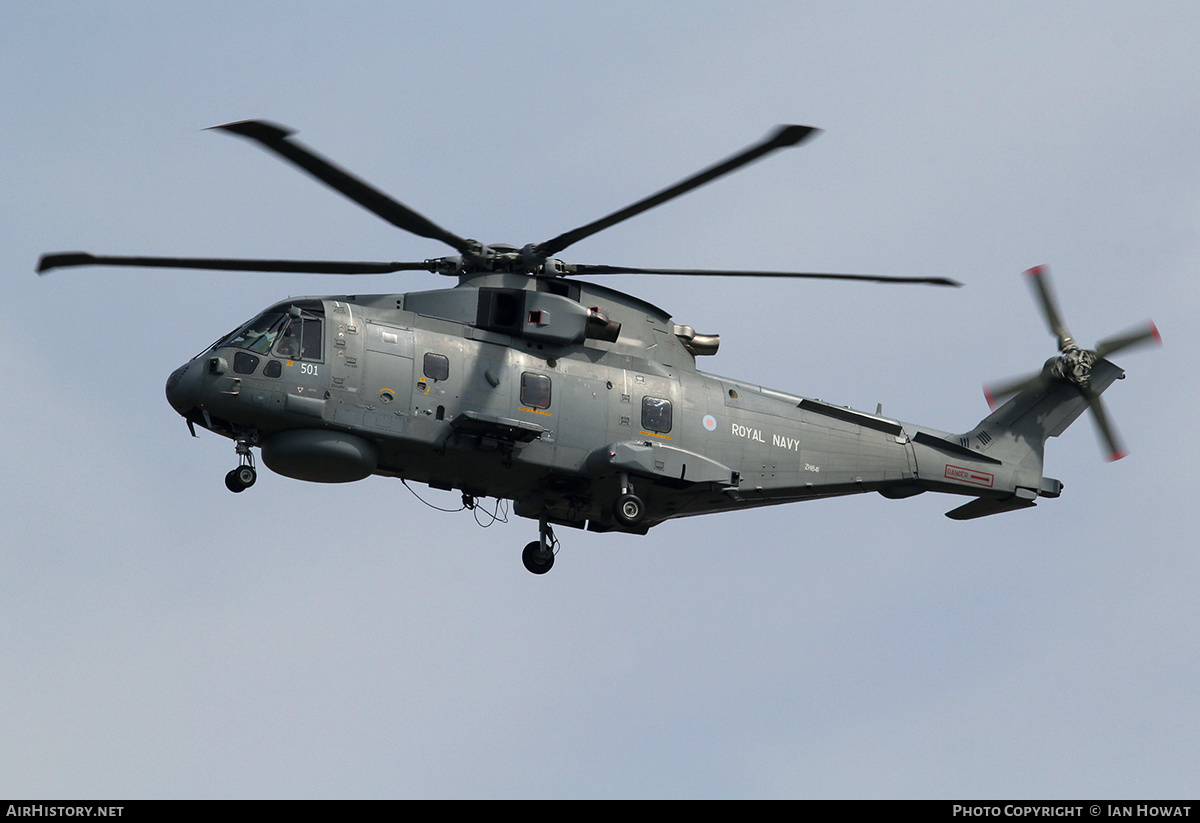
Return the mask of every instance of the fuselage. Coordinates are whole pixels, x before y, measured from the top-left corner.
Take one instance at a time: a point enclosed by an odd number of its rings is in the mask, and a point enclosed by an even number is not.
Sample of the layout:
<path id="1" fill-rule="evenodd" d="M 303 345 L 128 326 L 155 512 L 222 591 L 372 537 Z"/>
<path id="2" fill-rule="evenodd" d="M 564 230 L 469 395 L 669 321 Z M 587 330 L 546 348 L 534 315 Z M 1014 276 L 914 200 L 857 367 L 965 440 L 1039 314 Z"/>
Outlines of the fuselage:
<path id="1" fill-rule="evenodd" d="M 189 422 L 261 448 L 265 464 L 280 473 L 306 480 L 338 482 L 374 474 L 404 478 L 478 497 L 512 499 L 519 515 L 602 531 L 615 528 L 611 506 L 628 483 L 645 502 L 646 511 L 635 532 L 674 517 L 868 491 L 901 498 L 932 489 L 973 495 L 1010 494 L 1018 486 L 1040 487 L 1041 470 L 986 458 L 967 437 L 955 443 L 944 433 L 706 373 L 697 369 L 695 351 L 715 350 L 715 338 L 700 338 L 649 303 L 602 286 L 496 274 L 464 279 L 457 288 L 408 294 L 301 298 L 276 304 L 171 374 L 167 399 Z"/>

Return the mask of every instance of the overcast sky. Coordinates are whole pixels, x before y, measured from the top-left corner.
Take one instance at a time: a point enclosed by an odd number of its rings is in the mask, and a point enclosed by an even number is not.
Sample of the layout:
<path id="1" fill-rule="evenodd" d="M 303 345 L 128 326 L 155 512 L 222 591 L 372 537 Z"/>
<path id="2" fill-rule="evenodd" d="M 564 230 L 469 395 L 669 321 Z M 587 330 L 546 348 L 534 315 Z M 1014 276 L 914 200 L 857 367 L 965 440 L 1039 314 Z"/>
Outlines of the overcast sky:
<path id="1" fill-rule="evenodd" d="M 0 7 L 0 248 L 9 296 L 0 335 L 8 389 L 0 394 L 0 796 L 73 797 L 1195 797 L 1200 763 L 1195 419 L 1200 196 L 1200 12 L 1193 3 L 895 3 L 159 3 L 131 2 L 9 2 Z M 231 442 L 203 431 L 194 440 L 162 394 L 167 374 L 225 332 L 286 295 L 413 291 L 446 285 L 429 273 L 363 279 L 85 268 L 34 276 L 41 252 L 421 260 L 450 250 L 392 227 L 245 141 L 203 128 L 252 117 L 297 128 L 300 139 L 456 233 L 490 242 L 533 243 L 608 213 L 740 149 L 786 121 L 824 128 L 818 138 L 573 246 L 563 257 L 579 263 L 946 275 L 965 282 L 961 290 L 837 283 L 606 278 L 723 341 L 706 370 L 951 431 L 968 431 L 987 411 L 980 384 L 1037 368 L 1055 349 L 1020 272 L 1048 264 L 1071 332 L 1086 344 L 1153 317 L 1166 345 L 1114 358 L 1129 374 L 1104 396 L 1131 456 L 1108 465 L 1087 417 L 1047 445 L 1046 471 L 1066 488 L 1034 509 L 963 523 L 944 518 L 962 499 L 931 495 L 896 502 L 872 495 L 666 523 L 644 537 L 560 531 L 563 547 L 551 574 L 530 576 L 518 557 L 537 524 L 515 517 L 482 531 L 470 515 L 433 512 L 394 479 L 310 485 L 264 472 L 255 488 L 235 497 L 222 484 L 236 460 Z M 414 486 L 431 503 L 455 508 L 458 495 Z"/>

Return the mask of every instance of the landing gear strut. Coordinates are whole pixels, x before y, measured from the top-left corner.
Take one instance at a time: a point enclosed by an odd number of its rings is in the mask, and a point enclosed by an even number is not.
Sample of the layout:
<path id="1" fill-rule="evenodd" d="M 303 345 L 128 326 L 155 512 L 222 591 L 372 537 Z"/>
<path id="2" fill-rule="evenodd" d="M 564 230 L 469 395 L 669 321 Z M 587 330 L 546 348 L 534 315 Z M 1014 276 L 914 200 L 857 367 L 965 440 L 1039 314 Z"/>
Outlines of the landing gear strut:
<path id="1" fill-rule="evenodd" d="M 254 484 L 257 477 L 253 455 L 250 449 L 249 441 L 245 439 L 238 439 L 236 445 L 236 451 L 239 457 L 239 466 L 228 473 L 225 478 L 225 485 L 231 492 L 240 493 Z"/>
<path id="2" fill-rule="evenodd" d="M 539 524 L 540 536 L 539 540 L 527 544 L 522 553 L 522 560 L 527 570 L 535 574 L 543 574 L 549 571 L 553 565 L 555 556 L 554 552 L 558 545 L 557 541 L 550 526 L 545 520 L 541 520 Z"/>

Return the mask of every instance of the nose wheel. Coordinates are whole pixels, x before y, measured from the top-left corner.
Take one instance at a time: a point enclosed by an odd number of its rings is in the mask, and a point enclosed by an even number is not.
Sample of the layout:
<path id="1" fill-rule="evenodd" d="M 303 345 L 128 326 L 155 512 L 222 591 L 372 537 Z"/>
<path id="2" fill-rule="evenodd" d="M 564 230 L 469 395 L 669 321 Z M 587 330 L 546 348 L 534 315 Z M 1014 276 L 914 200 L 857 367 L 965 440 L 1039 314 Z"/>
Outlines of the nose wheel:
<path id="1" fill-rule="evenodd" d="M 253 455 L 247 440 L 237 440 L 236 451 L 239 457 L 239 466 L 225 475 L 225 485 L 231 492 L 239 493 L 255 484 L 257 477 Z"/>
<path id="2" fill-rule="evenodd" d="M 230 491 L 238 494 L 253 485 L 256 481 L 256 470 L 250 466 L 243 466 L 230 471 L 225 478 L 225 484 Z"/>

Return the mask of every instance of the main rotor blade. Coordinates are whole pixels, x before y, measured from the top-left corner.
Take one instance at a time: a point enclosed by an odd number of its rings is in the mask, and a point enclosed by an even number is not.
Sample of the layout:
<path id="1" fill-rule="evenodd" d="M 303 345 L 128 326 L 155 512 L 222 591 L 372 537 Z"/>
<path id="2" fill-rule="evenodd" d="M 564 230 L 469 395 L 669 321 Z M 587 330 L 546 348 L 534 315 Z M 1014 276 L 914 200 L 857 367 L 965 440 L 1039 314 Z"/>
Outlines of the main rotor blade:
<path id="1" fill-rule="evenodd" d="M 1106 459 L 1110 461 L 1115 461 L 1125 457 L 1128 453 L 1120 444 L 1116 434 L 1110 423 L 1102 402 L 1099 395 L 1089 389 L 1080 389 L 1093 413 L 1101 437 L 1107 450 Z"/>
<path id="2" fill-rule="evenodd" d="M 417 235 L 442 241 L 465 255 L 471 247 L 468 241 L 448 231 L 313 152 L 298 142 L 290 139 L 292 131 L 271 123 L 255 120 L 248 120 L 213 127 L 252 139 L 288 160 L 365 208 L 398 227 Z"/>
<path id="3" fill-rule="evenodd" d="M 1095 352 L 1098 356 L 1103 358 L 1118 351 L 1152 340 L 1161 345 L 1161 337 L 1154 323 L 1149 321 L 1146 325 L 1106 339 L 1097 344 Z"/>
<path id="4" fill-rule="evenodd" d="M 243 271 L 331 274 L 346 275 L 369 274 L 381 274 L 407 270 L 419 270 L 436 271 L 436 261 L 410 262 L 356 262 L 202 258 L 102 256 L 81 252 L 46 254 L 40 258 L 37 270 L 39 276 L 55 268 L 92 265 Z"/>
<path id="5" fill-rule="evenodd" d="M 574 243 L 690 191 L 750 163 L 775 150 L 796 145 L 820 130 L 811 127 L 795 125 L 786 125 L 778 128 L 764 140 L 729 158 L 672 186 L 598 220 L 559 235 L 537 246 L 536 253 L 544 258 L 553 256 Z"/>
<path id="6" fill-rule="evenodd" d="M 857 274 L 728 270 L 680 269 L 666 269 L 579 264 L 569 264 L 565 267 L 569 273 L 583 275 L 635 274 L 727 277 L 793 278 L 862 281 L 884 283 L 905 283 L 960 287 L 961 283 L 947 278 L 935 277 L 905 277 Z"/>
<path id="7" fill-rule="evenodd" d="M 1048 269 L 1044 266 L 1036 266 L 1026 271 L 1025 274 L 1033 286 L 1049 328 L 1054 335 L 1058 338 L 1060 351 L 1064 348 L 1065 342 L 1071 339 L 1061 319 L 1049 280 Z"/>

